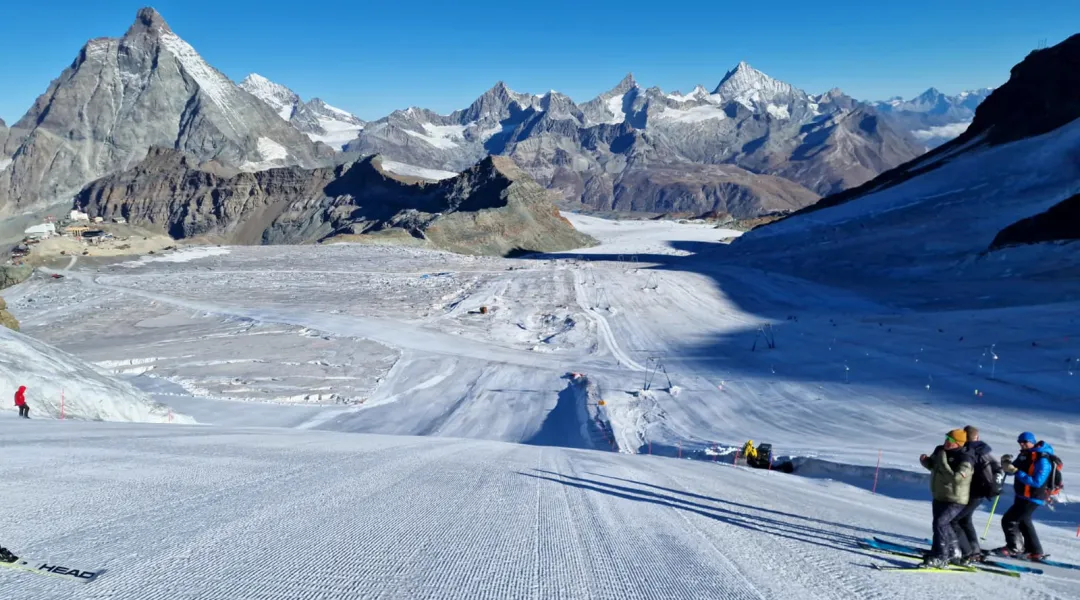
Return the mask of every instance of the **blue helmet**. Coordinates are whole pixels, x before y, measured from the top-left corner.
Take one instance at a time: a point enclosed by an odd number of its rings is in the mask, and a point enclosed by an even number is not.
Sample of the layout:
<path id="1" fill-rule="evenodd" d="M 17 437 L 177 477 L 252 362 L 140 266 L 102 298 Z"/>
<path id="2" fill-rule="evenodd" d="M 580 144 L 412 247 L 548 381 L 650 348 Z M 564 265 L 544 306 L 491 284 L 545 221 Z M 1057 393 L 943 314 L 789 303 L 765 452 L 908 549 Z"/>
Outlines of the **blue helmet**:
<path id="1" fill-rule="evenodd" d="M 1026 443 L 1036 444 L 1037 440 L 1034 434 L 1030 432 L 1022 432 L 1018 437 L 1016 442 L 1021 443 L 1028 442 Z"/>

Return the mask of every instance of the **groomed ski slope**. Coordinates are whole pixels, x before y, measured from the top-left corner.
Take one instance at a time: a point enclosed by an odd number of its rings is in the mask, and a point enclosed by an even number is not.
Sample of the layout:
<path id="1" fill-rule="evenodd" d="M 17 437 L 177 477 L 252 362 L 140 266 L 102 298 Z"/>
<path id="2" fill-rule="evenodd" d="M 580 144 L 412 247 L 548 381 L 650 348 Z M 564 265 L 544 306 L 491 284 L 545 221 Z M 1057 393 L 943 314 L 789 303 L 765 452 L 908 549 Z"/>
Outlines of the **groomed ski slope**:
<path id="1" fill-rule="evenodd" d="M 45 421 L 20 422 L 0 414 L 0 491 L 4 546 L 73 566 L 107 570 L 89 585 L 0 569 L 0 595 L 24 600 L 287 599 L 415 598 L 510 599 L 586 598 L 609 599 L 807 599 L 1075 598 L 1080 572 L 1055 572 L 1015 580 L 989 574 L 903 574 L 878 572 L 868 565 L 890 559 L 855 548 L 857 538 L 873 535 L 920 539 L 927 533 L 927 503 L 890 499 L 840 484 L 703 462 L 474 440 L 214 427 Z M 1080 553 L 1064 531 L 1044 529 L 1046 542 L 1060 559 L 1080 560 Z"/>
<path id="2" fill-rule="evenodd" d="M 322 554 L 345 562 L 352 579 L 324 567 L 309 579 L 308 597 L 828 598 L 1069 597 L 1076 574 L 1059 572 L 1013 582 L 991 575 L 916 576 L 873 572 L 864 552 L 837 548 L 854 527 L 921 538 L 930 533 L 929 491 L 916 457 L 940 443 L 947 429 L 975 423 L 998 453 L 1015 452 L 1015 433 L 1027 429 L 1052 442 L 1068 464 L 1077 464 L 1079 417 L 1071 401 L 1080 368 L 1075 302 L 1025 306 L 1022 297 L 1002 294 L 993 308 L 981 308 L 978 297 L 956 307 L 963 281 L 925 291 L 902 284 L 866 294 L 739 265 L 713 243 L 734 234 L 711 226 L 662 222 L 608 222 L 567 215 L 603 243 L 582 252 L 513 260 L 460 256 L 414 249 L 355 245 L 189 249 L 133 263 L 71 261 L 60 280 L 40 276 L 3 293 L 27 333 L 110 371 L 205 426 L 4 422 L 3 485 L 38 494 L 0 511 L 17 528 L 0 542 L 21 551 L 119 575 L 127 557 L 146 557 L 158 578 L 93 593 L 112 598 L 166 589 L 165 563 L 177 556 L 193 561 L 216 548 L 231 555 L 198 575 L 223 590 L 189 597 L 246 597 L 227 569 L 278 574 L 247 597 L 298 597 L 286 576 L 297 559 L 288 544 L 328 545 Z M 778 455 L 794 456 L 800 477 L 713 464 L 712 444 L 733 448 L 748 438 L 772 443 Z M 1076 503 L 1036 515 L 1047 547 L 1058 559 L 1079 563 Z M 159 548 L 141 531 L 121 535 L 123 515 L 153 524 L 178 511 L 175 539 Z M 83 565 L 80 556 L 116 538 L 130 550 L 104 565 Z M 707 500 L 743 516 L 742 524 L 686 511 L 686 499 Z M 403 479 L 364 470 L 366 451 L 388 450 L 368 462 L 414 469 Z M 919 294 L 948 296 L 947 307 L 912 309 L 903 302 Z M 675 388 L 659 372 L 648 392 L 641 390 L 653 357 L 662 358 Z M 660 504 L 635 498 L 650 485 L 676 490 Z M 39 449 L 21 435 L 51 427 L 60 432 Z M 599 485 L 600 475 L 638 482 L 630 491 Z M 81 502 L 97 487 L 138 492 Z M 85 546 L 64 528 L 102 528 Z M 868 494 L 879 449 L 883 469 L 877 497 Z M 770 322 L 777 344 L 771 351 L 756 330 Z M 519 484 L 538 468 L 561 476 Z M 553 515 L 535 534 L 537 506 Z M 987 546 L 1003 543 L 996 517 Z M 490 557 L 497 544 L 516 549 L 506 558 Z M 399 592 L 386 581 L 425 587 Z M 413 439 L 340 433 L 421 435 Z M 27 507 L 38 521 L 11 517 Z M 756 503 L 788 516 L 754 512 Z M 570 537 L 552 538 L 562 525 Z"/>

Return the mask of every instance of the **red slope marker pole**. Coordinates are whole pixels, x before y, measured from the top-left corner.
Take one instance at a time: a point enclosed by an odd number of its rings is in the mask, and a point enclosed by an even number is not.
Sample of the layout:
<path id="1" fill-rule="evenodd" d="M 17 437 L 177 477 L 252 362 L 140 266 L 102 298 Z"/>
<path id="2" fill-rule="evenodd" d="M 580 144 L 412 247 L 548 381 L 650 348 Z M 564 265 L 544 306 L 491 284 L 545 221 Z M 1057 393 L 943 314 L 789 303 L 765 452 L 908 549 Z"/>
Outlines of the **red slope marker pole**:
<path id="1" fill-rule="evenodd" d="M 876 494 L 876 485 L 877 485 L 881 459 L 882 454 L 882 450 L 879 448 L 879 454 L 875 471 L 874 480 L 872 491 L 872 494 Z"/>
<path id="2" fill-rule="evenodd" d="M 741 449 L 737 449 L 733 462 L 733 466 L 737 466 L 737 462 L 741 452 Z"/>

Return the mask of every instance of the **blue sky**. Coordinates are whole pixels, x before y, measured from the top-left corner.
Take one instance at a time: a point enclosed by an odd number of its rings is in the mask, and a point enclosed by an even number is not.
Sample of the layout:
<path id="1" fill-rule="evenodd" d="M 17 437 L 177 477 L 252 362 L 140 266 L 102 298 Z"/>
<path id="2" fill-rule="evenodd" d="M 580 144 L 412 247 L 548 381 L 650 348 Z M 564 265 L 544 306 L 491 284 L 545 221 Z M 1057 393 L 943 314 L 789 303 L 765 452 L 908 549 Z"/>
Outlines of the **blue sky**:
<path id="1" fill-rule="evenodd" d="M 711 90 L 728 69 L 743 59 L 768 74 L 816 94 L 836 86 L 859 99 L 882 99 L 893 95 L 914 96 L 932 85 L 948 93 L 1004 83 L 1010 68 L 1043 40 L 1052 45 L 1080 30 L 1080 1 L 929 0 L 809 2 L 805 0 L 636 2 L 599 0 L 508 2 L 504 0 L 434 1 L 367 0 L 305 2 L 265 0 L 160 0 L 154 5 L 175 31 L 235 82 L 254 71 L 292 88 L 306 99 L 316 96 L 369 120 L 414 104 L 445 113 L 465 106 L 500 79 L 517 91 L 541 93 L 553 88 L 582 102 L 612 87 L 629 71 L 644 85 L 687 91 L 700 82 Z M 0 16 L 0 117 L 10 123 L 17 120 L 90 38 L 122 36 L 145 1 L 101 0 L 47 0 L 6 2 Z"/>

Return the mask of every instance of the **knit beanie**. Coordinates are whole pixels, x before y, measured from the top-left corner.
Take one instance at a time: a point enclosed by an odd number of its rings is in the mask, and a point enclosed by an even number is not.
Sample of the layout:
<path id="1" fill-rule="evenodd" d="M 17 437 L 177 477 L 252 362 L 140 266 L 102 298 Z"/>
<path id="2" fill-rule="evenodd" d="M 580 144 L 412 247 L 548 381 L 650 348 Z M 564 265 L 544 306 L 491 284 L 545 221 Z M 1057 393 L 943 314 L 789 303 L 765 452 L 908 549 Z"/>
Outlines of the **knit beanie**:
<path id="1" fill-rule="evenodd" d="M 948 432 L 947 436 L 959 444 L 963 445 L 967 443 L 967 432 L 963 429 L 955 429 Z"/>

